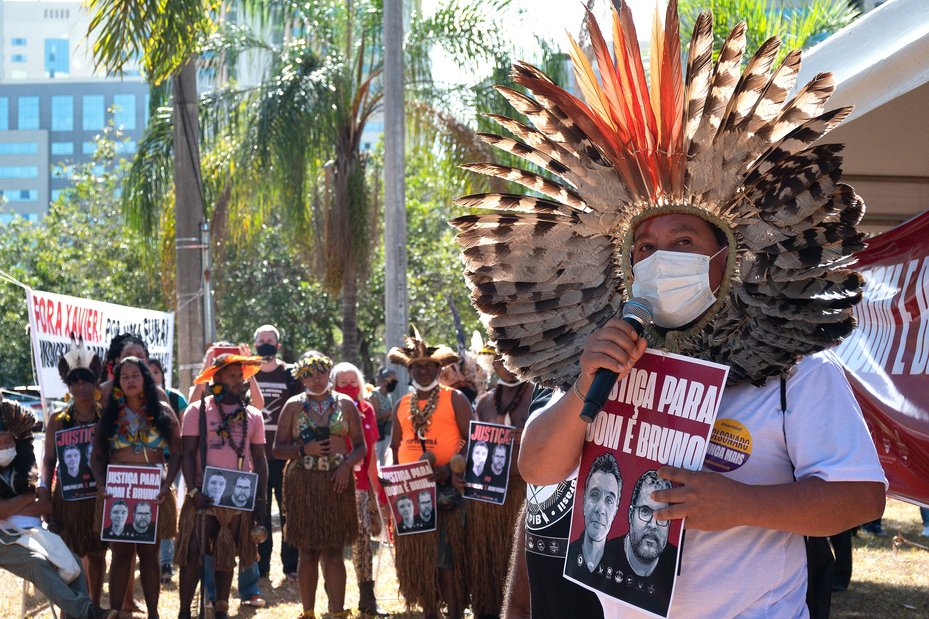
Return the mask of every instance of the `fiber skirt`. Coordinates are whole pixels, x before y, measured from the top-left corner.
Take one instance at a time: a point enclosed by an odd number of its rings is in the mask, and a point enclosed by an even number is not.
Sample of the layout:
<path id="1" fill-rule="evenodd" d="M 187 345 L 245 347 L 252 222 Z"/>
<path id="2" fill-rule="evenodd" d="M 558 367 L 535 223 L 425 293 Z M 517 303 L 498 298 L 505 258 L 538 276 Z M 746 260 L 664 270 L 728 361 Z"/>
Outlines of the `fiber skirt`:
<path id="1" fill-rule="evenodd" d="M 514 476 L 510 478 L 505 503 L 501 505 L 487 502 L 474 501 L 469 503 L 468 521 L 469 537 L 466 558 L 472 609 L 475 615 L 496 615 L 500 613 L 503 600 L 504 589 L 514 538 L 516 520 L 526 496 L 526 484 L 521 478 Z"/>
<path id="2" fill-rule="evenodd" d="M 284 510 L 287 515 L 284 531 L 284 540 L 293 547 L 305 550 L 319 550 L 343 547 L 354 543 L 358 534 L 358 519 L 355 500 L 354 479 L 350 475 L 350 483 L 342 493 L 336 493 L 332 490 L 331 471 L 305 470 L 300 460 L 291 460 L 285 467 L 283 486 Z"/>
<path id="3" fill-rule="evenodd" d="M 453 594 L 462 606 L 466 601 L 467 583 L 467 572 L 464 568 L 466 548 L 465 525 L 465 514 L 470 505 L 461 505 L 451 509 L 441 509 L 437 511 L 437 531 L 395 536 L 395 560 L 399 589 L 408 606 L 418 605 L 426 614 L 437 612 L 442 597 L 438 582 L 438 569 L 455 570 L 454 584 L 456 589 Z"/>
<path id="4" fill-rule="evenodd" d="M 62 496 L 60 488 L 56 480 L 51 494 L 52 506 L 52 524 L 49 528 L 60 535 L 70 550 L 80 557 L 103 553 L 106 548 L 106 543 L 100 540 L 99 529 L 99 521 L 95 521 L 97 510 L 94 498 L 77 501 L 65 501 Z"/>
<path id="5" fill-rule="evenodd" d="M 254 564 L 257 560 L 257 545 L 252 539 L 251 535 L 253 512 L 219 508 L 208 508 L 203 511 L 203 517 L 218 521 L 216 526 L 211 526 L 209 530 L 216 530 L 215 536 L 202 548 L 202 553 L 213 556 L 215 569 L 219 571 L 230 571 L 234 569 L 237 557 L 240 569 Z M 193 501 L 184 501 L 181 511 L 179 528 L 175 552 L 175 563 L 180 567 L 190 566 L 190 550 L 192 546 L 199 555 L 201 547 L 198 543 L 201 527 Z"/>

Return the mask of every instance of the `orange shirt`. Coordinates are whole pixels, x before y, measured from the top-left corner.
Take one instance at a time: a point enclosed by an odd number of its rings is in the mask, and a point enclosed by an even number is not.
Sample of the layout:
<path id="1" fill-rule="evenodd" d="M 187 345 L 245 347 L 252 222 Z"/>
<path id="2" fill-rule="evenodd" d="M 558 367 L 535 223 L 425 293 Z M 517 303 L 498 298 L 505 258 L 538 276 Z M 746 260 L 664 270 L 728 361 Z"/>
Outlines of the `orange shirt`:
<path id="1" fill-rule="evenodd" d="M 425 436 L 425 450 L 435 454 L 437 467 L 448 464 L 452 456 L 460 451 L 465 441 L 459 431 L 452 403 L 452 389 L 439 385 L 440 393 L 437 407 Z M 413 429 L 410 411 L 411 398 L 415 394 L 406 394 L 400 401 L 397 413 L 401 431 L 401 440 L 398 452 L 398 459 L 400 464 L 418 461 L 423 453 L 423 446 Z M 419 408 L 426 406 L 423 400 Z"/>

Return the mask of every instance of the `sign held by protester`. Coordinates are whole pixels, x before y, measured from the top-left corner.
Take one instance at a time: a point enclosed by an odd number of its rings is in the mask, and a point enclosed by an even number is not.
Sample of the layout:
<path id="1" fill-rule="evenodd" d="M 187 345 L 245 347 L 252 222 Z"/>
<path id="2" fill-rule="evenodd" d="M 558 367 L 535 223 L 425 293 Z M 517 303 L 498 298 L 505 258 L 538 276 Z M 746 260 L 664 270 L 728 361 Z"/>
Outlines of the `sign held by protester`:
<path id="1" fill-rule="evenodd" d="M 146 343 L 151 358 L 160 360 L 165 368 L 172 368 L 174 313 L 143 309 L 40 291 L 27 289 L 27 302 L 32 350 L 39 384 L 43 398 L 62 398 L 67 390 L 58 373 L 59 357 L 71 349 L 71 338 L 82 339 L 87 348 L 104 359 L 111 339 L 120 333 L 133 333 Z M 170 387 L 170 372 L 165 373 L 166 386 Z"/>
<path id="2" fill-rule="evenodd" d="M 673 595 L 683 528 L 682 520 L 658 520 L 655 513 L 668 505 L 651 500 L 651 492 L 672 487 L 656 473 L 662 465 L 700 471 L 706 458 L 708 467 L 729 470 L 740 457 L 747 458 L 731 428 L 721 426 L 716 417 L 728 374 L 727 366 L 674 354 L 648 349 L 628 375 L 614 386 L 604 407 L 587 429 L 579 470 L 564 577 L 656 617 L 667 617 Z"/>
<path id="3" fill-rule="evenodd" d="M 90 459 L 96 425 L 88 424 L 62 430 L 55 432 L 55 445 L 57 457 L 57 472 L 58 482 L 64 500 L 69 501 L 92 499 L 96 497 L 96 484 L 91 471 Z"/>
<path id="4" fill-rule="evenodd" d="M 202 492 L 214 506 L 239 510 L 250 511 L 254 509 L 258 480 L 258 474 L 244 471 L 207 466 L 204 470 Z"/>
<path id="5" fill-rule="evenodd" d="M 434 473 L 429 461 L 421 460 L 416 462 L 382 467 L 381 471 L 383 487 L 388 499 L 398 535 L 422 533 L 436 530 L 436 484 L 429 478 Z"/>
<path id="6" fill-rule="evenodd" d="M 154 544 L 156 539 L 158 512 L 158 497 L 162 481 L 162 469 L 156 466 L 108 465 L 106 479 L 106 491 L 101 528 L 101 537 L 102 541 Z"/>
<path id="7" fill-rule="evenodd" d="M 465 498 L 493 503 L 502 505 L 505 501 L 509 478 L 509 473 L 516 427 L 471 420 L 470 424 L 467 463 L 465 474 Z"/>

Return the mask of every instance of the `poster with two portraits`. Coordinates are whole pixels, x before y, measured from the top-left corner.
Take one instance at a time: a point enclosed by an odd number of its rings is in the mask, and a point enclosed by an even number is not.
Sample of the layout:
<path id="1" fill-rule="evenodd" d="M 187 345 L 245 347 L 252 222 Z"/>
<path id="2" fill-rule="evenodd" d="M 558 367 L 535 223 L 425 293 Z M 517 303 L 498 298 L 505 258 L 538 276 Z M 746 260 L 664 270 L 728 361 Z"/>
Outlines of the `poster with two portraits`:
<path id="1" fill-rule="evenodd" d="M 466 469 L 464 475 L 465 484 L 464 497 L 468 499 L 493 503 L 501 505 L 505 504 L 516 427 L 471 420 L 469 428 Z"/>
<path id="2" fill-rule="evenodd" d="M 665 465 L 699 471 L 703 465 L 728 372 L 727 366 L 655 350 L 649 348 L 627 377 L 615 385 L 600 413 L 587 428 L 578 476 L 564 576 L 582 586 L 656 617 L 667 617 L 678 570 L 683 520 L 658 520 L 654 513 L 667 505 L 652 500 L 651 492 L 672 486 L 655 472 Z"/>

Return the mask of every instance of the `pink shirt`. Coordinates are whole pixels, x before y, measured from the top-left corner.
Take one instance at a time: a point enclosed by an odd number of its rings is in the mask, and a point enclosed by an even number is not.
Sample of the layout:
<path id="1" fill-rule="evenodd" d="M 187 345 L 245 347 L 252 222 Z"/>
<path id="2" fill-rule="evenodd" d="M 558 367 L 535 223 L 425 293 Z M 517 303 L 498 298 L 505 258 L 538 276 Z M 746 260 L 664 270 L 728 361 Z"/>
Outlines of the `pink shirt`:
<path id="1" fill-rule="evenodd" d="M 241 421 L 232 423 L 230 429 L 230 438 L 223 442 L 216 432 L 220 422 L 220 413 L 213 398 L 209 398 L 206 410 L 207 442 L 207 465 L 227 469 L 238 469 L 238 456 L 233 445 L 238 445 L 242 439 L 245 424 Z M 253 468 L 250 445 L 265 445 L 265 434 L 263 417 L 260 411 L 252 406 L 247 406 L 247 435 L 243 452 L 244 457 L 242 470 L 252 472 Z M 186 408 L 182 423 L 182 437 L 198 437 L 200 433 L 199 417 L 201 402 L 197 401 Z M 198 448 L 196 458 L 197 487 L 201 484 L 202 467 L 200 463 L 200 452 Z M 236 406 L 223 405 L 223 411 L 228 414 L 234 411 Z"/>

